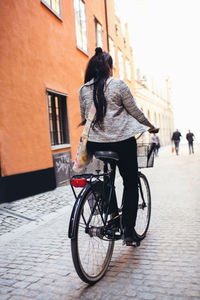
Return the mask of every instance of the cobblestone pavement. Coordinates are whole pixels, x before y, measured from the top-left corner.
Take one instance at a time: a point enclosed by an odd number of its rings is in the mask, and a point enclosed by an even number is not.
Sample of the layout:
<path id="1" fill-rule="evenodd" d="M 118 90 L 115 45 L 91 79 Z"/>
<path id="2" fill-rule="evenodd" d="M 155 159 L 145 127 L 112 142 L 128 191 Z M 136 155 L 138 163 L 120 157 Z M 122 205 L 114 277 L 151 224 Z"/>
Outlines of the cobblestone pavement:
<path id="1" fill-rule="evenodd" d="M 61 208 L 68 205 L 70 202 L 75 201 L 69 185 L 67 186 L 60 187 L 55 190 L 37 195 L 32 197 L 25 198 L 18 201 L 12 201 L 14 202 L 0 204 L 0 235 L 10 232 L 15 229 L 25 224 L 28 224 L 32 222 L 40 222 L 46 216 L 57 211 Z"/>
<path id="2" fill-rule="evenodd" d="M 174 300 L 178 299 L 185 300 L 200 300 L 200 217 L 199 195 L 200 189 L 200 145 L 195 145 L 196 154 L 189 156 L 186 146 L 181 145 L 180 156 L 171 155 L 169 147 L 161 148 L 159 156 L 155 161 L 155 167 L 144 171 L 150 182 L 152 194 L 152 216 L 150 228 L 147 237 L 138 248 L 122 246 L 121 241 L 116 242 L 112 261 L 104 278 L 95 285 L 90 287 L 79 279 L 73 267 L 70 249 L 70 242 L 67 236 L 67 230 L 73 199 L 69 187 L 64 187 L 45 194 L 42 199 L 38 200 L 41 195 L 34 197 L 34 203 L 39 202 L 35 207 L 27 199 L 21 200 L 13 204 L 13 211 L 39 221 L 26 220 L 25 224 L 18 224 L 0 237 L 1 250 L 0 255 L 0 299 L 19 300 L 46 300 L 51 299 L 55 300 L 96 299 L 139 299 Z M 52 199 L 56 199 L 51 211 L 49 199 L 52 195 Z M 122 191 L 118 183 L 118 192 Z"/>

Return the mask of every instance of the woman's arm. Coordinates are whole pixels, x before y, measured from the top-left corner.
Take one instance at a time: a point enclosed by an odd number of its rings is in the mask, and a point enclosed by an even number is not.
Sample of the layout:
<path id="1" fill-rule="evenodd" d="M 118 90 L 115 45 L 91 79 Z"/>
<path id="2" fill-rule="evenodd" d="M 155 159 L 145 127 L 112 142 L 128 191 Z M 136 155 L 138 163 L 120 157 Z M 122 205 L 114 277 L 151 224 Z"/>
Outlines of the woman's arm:
<path id="1" fill-rule="evenodd" d="M 121 81 L 121 92 L 120 90 L 122 102 L 125 108 L 129 114 L 133 116 L 136 120 L 142 124 L 147 126 L 150 127 L 149 132 L 156 129 L 152 123 L 148 120 L 144 114 L 138 107 L 128 86 L 124 81 Z"/>

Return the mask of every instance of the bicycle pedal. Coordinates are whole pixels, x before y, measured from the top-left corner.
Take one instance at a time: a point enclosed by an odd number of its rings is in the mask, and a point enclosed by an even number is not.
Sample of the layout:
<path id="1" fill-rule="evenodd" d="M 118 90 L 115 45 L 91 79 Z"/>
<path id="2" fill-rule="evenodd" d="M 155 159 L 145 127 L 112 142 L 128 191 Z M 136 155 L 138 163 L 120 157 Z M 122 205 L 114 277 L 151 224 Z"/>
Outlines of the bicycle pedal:
<path id="1" fill-rule="evenodd" d="M 121 233 L 119 232 L 115 232 L 114 237 L 115 240 L 120 240 L 121 238 Z"/>

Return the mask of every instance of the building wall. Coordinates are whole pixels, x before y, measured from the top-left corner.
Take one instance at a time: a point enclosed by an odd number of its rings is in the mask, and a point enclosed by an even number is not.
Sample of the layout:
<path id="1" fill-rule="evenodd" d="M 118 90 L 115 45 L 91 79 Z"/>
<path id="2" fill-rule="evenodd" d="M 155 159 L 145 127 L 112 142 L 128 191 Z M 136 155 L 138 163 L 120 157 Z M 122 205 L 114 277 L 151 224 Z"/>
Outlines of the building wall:
<path id="1" fill-rule="evenodd" d="M 1 175 L 5 183 L 14 175 L 23 174 L 27 176 L 38 170 L 46 170 L 52 173 L 53 165 L 52 153 L 70 150 L 73 158 L 82 128 L 77 129 L 77 125 L 81 122 L 78 95 L 78 91 L 84 79 L 84 73 L 89 55 L 93 55 L 95 46 L 94 15 L 101 20 L 104 29 L 105 27 L 104 1 L 98 0 L 94 2 L 86 1 L 86 8 L 88 39 L 88 55 L 79 50 L 76 45 L 75 23 L 73 1 L 62 1 L 62 21 L 56 16 L 39 0 L 30 2 L 26 0 L 19 1 L 9 0 L 0 2 L 1 41 L 0 71 L 1 87 L 0 93 L 1 100 Z M 68 148 L 53 150 L 50 142 L 48 112 L 46 90 L 48 89 L 67 95 L 68 114 L 70 133 L 70 144 Z M 51 173 L 51 187 L 55 188 L 55 180 Z M 106 38 L 104 33 L 104 43 L 106 49 Z M 24 188 L 21 181 L 20 189 Z"/>
<path id="2" fill-rule="evenodd" d="M 149 119 L 156 127 L 160 128 L 159 134 L 161 145 L 167 145 L 171 143 L 171 137 L 173 132 L 174 126 L 173 117 L 173 113 L 171 105 L 171 99 L 166 97 L 162 97 L 157 93 L 154 92 L 143 85 L 140 82 L 136 81 L 136 88 L 135 97 L 138 105 L 140 109 L 142 109 L 145 114 Z M 151 142 L 151 136 L 147 132 L 140 141 Z M 165 89 L 168 89 L 167 85 Z"/>
<path id="3" fill-rule="evenodd" d="M 109 0 L 108 2 L 107 0 L 108 21 L 108 33 L 109 37 L 113 40 L 115 49 L 115 59 L 116 63 L 114 64 L 113 75 L 115 77 L 116 77 L 120 78 L 118 52 L 119 48 L 122 51 L 124 60 L 123 59 L 124 71 L 124 78 L 123 78 L 129 86 L 132 92 L 134 92 L 135 79 L 134 78 L 134 67 L 133 62 L 132 49 L 130 43 L 128 28 L 128 24 L 123 24 L 119 18 L 116 13 L 114 2 L 114 0 Z M 127 73 L 125 61 L 126 57 L 130 61 L 131 67 L 131 80 L 128 80 L 127 75 Z M 116 31 L 116 27 L 117 25 L 117 29 Z"/>
<path id="4" fill-rule="evenodd" d="M 1 88 L 0 92 L 1 102 L 1 132 L 1 185 L 5 187 L 4 197 L 7 198 L 7 192 L 10 188 L 10 181 L 14 185 L 13 192 L 10 198 L 25 196 L 23 185 L 35 185 L 30 194 L 42 190 L 37 188 L 38 171 L 44 183 L 51 181 L 47 185 L 47 189 L 56 187 L 52 154 L 71 150 L 72 160 L 75 155 L 78 142 L 82 129 L 77 127 L 81 120 L 78 93 L 80 87 L 83 83 L 85 70 L 89 57 L 93 55 L 96 44 L 94 21 L 95 17 L 103 27 L 103 49 L 107 51 L 107 41 L 105 3 L 103 0 L 85 1 L 88 45 L 88 54 L 84 53 L 77 48 L 75 26 L 74 5 L 73 0 L 62 1 L 61 20 L 39 0 L 33 1 L 22 0 L 17 2 L 13 0 L 0 1 L 1 45 L 0 71 Z M 46 89 L 67 95 L 68 116 L 70 136 L 70 144 L 65 147 L 51 147 L 49 127 Z M 110 7 L 109 15 L 115 15 Z"/>
<path id="5" fill-rule="evenodd" d="M 122 24 L 116 14 L 113 0 L 106 1 L 102 0 L 84 0 L 85 6 L 87 30 L 88 50 L 86 54 L 77 47 L 75 24 L 74 0 L 61 1 L 61 17 L 56 16 L 41 0 L 31 1 L 24 0 L 18 1 L 8 0 L 0 2 L 0 22 L 1 26 L 0 37 L 0 79 L 1 83 L 0 96 L 1 100 L 0 105 L 1 116 L 0 121 L 0 168 L 1 172 L 0 183 L 0 202 L 9 201 L 55 188 L 56 184 L 54 154 L 71 153 L 71 158 L 74 158 L 82 128 L 76 126 L 81 122 L 78 94 L 79 89 L 84 81 L 84 72 L 89 59 L 93 55 L 96 46 L 95 27 L 94 23 L 95 19 L 103 26 L 103 49 L 108 52 L 107 39 L 107 30 L 114 43 L 116 62 L 114 68 L 114 77 L 120 77 L 118 55 L 118 50 L 122 50 L 124 60 L 126 57 L 130 62 L 131 68 L 131 80 L 127 78 L 126 62 L 123 60 L 124 68 L 124 78 L 131 90 L 135 92 L 134 70 L 132 52 L 130 45 L 127 25 L 122 31 Z M 63 146 L 51 146 L 49 130 L 49 115 L 47 101 L 47 90 L 66 95 L 67 101 L 70 143 Z M 107 9 L 107 25 L 106 22 L 106 7 Z M 118 29 L 116 32 L 116 24 Z M 63 166 L 66 166 L 64 161 Z"/>

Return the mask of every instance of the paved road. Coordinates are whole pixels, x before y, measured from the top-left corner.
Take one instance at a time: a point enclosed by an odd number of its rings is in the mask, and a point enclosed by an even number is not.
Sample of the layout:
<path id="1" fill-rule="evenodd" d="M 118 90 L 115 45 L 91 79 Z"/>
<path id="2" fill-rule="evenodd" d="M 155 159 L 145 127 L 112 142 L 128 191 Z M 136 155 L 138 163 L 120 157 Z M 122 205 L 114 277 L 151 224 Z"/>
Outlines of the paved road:
<path id="1" fill-rule="evenodd" d="M 171 155 L 169 147 L 161 148 L 159 156 L 155 162 L 155 168 L 144 171 L 150 181 L 153 201 L 151 226 L 148 235 L 139 248 L 123 247 L 121 241 L 116 243 L 113 258 L 106 276 L 94 286 L 89 287 L 79 279 L 74 270 L 71 259 L 70 242 L 67 237 L 67 228 L 73 200 L 69 187 L 63 187 L 51 192 L 18 201 L 8 205 L 0 205 L 1 219 L 1 228 L 4 228 L 0 240 L 1 247 L 0 258 L 0 299 L 22 300 L 27 299 L 46 300 L 51 299 L 55 300 L 88 299 L 157 299 L 191 299 L 195 300 L 200 299 L 200 212 L 199 199 L 200 189 L 200 146 L 196 144 L 195 155 L 188 155 L 186 146 L 181 145 L 180 156 Z M 14 222 L 5 222 L 9 215 L 13 217 Z"/>

